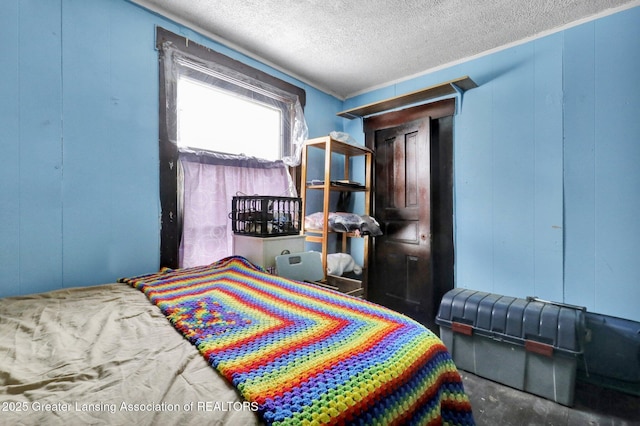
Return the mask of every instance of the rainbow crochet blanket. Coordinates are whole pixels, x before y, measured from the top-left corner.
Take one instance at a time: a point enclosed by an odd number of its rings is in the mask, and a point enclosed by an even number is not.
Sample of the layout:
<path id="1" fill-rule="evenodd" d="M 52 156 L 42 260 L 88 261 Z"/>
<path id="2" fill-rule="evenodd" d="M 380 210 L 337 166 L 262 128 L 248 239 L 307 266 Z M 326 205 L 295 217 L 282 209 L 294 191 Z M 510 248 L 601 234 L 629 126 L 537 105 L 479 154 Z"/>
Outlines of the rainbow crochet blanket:
<path id="1" fill-rule="evenodd" d="M 241 257 L 229 257 L 207 266 L 159 272 L 120 280 L 141 290 L 160 308 L 177 330 L 193 343 L 212 366 L 234 385 L 245 399 L 258 404 L 264 423 L 275 425 L 332 424 L 383 424 L 474 425 L 471 408 L 459 374 L 445 346 L 431 331 L 405 316 L 375 304 L 312 285 L 289 280 L 270 274 Z"/>

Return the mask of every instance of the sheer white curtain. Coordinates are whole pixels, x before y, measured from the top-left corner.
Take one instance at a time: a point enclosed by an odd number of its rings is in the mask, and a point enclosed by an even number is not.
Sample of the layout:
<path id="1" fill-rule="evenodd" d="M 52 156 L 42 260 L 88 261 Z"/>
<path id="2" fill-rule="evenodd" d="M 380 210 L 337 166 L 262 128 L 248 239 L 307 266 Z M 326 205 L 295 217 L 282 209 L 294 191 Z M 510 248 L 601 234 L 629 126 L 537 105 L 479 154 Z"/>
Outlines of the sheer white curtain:
<path id="1" fill-rule="evenodd" d="M 233 236 L 230 216 L 232 197 L 236 195 L 258 195 L 289 196 L 289 176 L 285 165 L 281 161 L 268 162 L 252 158 L 236 159 L 219 159 L 204 155 L 186 154 L 180 153 L 180 161 L 183 172 L 182 238 L 180 244 L 179 267 L 188 267 L 208 264 L 233 254 Z"/>

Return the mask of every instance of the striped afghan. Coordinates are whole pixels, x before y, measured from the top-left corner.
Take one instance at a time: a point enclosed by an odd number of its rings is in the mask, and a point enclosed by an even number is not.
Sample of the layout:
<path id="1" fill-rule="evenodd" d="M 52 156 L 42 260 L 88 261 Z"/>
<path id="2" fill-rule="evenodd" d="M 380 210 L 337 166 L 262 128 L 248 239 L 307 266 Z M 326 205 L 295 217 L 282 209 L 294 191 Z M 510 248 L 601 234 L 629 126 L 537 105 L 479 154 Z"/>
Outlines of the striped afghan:
<path id="1" fill-rule="evenodd" d="M 464 391 L 460 376 L 447 350 L 438 337 L 421 325 L 405 316 L 370 302 L 307 284 L 271 275 L 241 257 L 229 257 L 207 266 L 170 270 L 120 280 L 144 292 L 152 303 L 156 304 L 179 331 L 196 346 L 205 359 L 236 387 L 244 399 L 258 404 L 264 423 L 275 425 L 334 424 L 381 424 L 470 425 L 474 423 L 469 400 Z"/>

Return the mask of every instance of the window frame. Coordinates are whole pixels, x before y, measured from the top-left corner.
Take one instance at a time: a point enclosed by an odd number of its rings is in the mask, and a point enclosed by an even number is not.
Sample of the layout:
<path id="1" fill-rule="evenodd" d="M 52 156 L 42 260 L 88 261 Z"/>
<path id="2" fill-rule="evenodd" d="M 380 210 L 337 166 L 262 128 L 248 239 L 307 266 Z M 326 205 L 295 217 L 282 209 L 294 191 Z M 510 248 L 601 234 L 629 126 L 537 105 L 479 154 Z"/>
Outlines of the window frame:
<path id="1" fill-rule="evenodd" d="M 159 54 L 159 184 L 161 215 L 160 265 L 164 267 L 177 268 L 179 260 L 179 248 L 182 228 L 179 205 L 178 145 L 174 142 L 177 140 L 176 116 L 177 112 L 176 91 L 176 80 L 167 77 L 165 63 L 168 59 L 163 49 L 164 44 L 169 42 L 173 48 L 192 57 L 199 58 L 208 63 L 215 63 L 251 79 L 280 90 L 297 97 L 303 109 L 306 102 L 306 91 L 301 88 L 192 41 L 185 37 L 176 34 L 161 27 L 156 27 L 156 48 Z M 284 138 L 290 138 L 289 132 L 283 132 Z M 284 140 L 284 146 L 290 146 L 289 140 Z M 299 179 L 294 172 L 294 183 Z"/>

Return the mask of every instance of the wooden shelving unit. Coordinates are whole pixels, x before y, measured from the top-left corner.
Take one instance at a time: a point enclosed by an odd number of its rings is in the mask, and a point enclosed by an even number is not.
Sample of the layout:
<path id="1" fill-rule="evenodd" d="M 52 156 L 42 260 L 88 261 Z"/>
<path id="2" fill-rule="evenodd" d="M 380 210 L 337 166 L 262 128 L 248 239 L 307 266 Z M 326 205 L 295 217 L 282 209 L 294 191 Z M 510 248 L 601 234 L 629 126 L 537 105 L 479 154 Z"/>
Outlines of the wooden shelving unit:
<path id="1" fill-rule="evenodd" d="M 372 173 L 372 160 L 373 152 L 368 148 L 347 143 L 326 136 L 318 138 L 307 140 L 303 146 L 302 157 L 301 177 L 302 187 L 301 194 L 303 215 L 314 213 L 306 211 L 308 203 L 309 194 L 318 191 L 322 196 L 322 210 L 324 217 L 322 229 L 306 229 L 303 222 L 302 231 L 307 241 L 321 244 L 321 255 L 323 268 L 325 275 L 324 283 L 339 290 L 356 294 L 358 289 L 354 287 L 353 280 L 345 279 L 341 281 L 341 277 L 327 276 L 327 254 L 334 252 L 347 252 L 347 239 L 357 237 L 353 233 L 340 233 L 336 236 L 339 242 L 338 251 L 329 247 L 329 239 L 331 232 L 328 225 L 328 216 L 331 211 L 331 193 L 348 191 L 364 193 L 364 208 L 361 214 L 370 214 L 371 183 Z M 321 179 L 310 180 L 308 173 L 309 152 L 315 149 L 324 151 L 324 171 Z M 364 157 L 364 172 L 362 176 L 353 176 L 350 165 L 352 157 Z M 364 236 L 364 249 L 363 281 L 360 293 L 366 293 L 366 278 L 369 243 L 369 236 Z M 342 173 L 331 175 L 337 156 L 341 156 L 344 163 Z M 345 184 L 339 181 L 357 181 L 361 185 Z"/>

